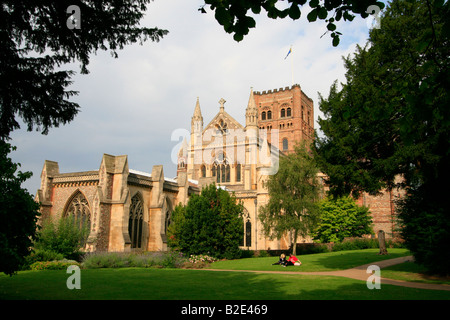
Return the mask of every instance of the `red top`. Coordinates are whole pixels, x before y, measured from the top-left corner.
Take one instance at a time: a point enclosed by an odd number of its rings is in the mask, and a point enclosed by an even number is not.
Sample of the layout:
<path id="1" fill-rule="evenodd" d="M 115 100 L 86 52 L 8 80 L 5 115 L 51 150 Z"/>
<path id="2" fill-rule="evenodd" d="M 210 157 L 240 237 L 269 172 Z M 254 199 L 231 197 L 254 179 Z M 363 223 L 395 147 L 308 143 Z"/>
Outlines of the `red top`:
<path id="1" fill-rule="evenodd" d="M 297 258 L 294 256 L 290 256 L 289 260 L 287 260 L 293 263 L 296 263 L 294 262 L 299 261 L 298 258 Z"/>

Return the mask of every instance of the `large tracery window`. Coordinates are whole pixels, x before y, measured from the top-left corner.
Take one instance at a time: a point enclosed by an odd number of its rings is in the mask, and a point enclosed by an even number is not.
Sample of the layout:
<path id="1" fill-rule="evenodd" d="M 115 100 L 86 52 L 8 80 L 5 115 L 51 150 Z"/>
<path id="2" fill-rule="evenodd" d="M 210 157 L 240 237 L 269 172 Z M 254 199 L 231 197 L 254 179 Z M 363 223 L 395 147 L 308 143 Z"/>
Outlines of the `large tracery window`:
<path id="1" fill-rule="evenodd" d="M 136 194 L 131 200 L 129 219 L 129 224 L 128 228 L 129 234 L 131 241 L 131 248 L 142 248 L 142 241 L 143 219 L 143 202 L 142 198 L 140 194 Z"/>
<path id="2" fill-rule="evenodd" d="M 65 212 L 65 216 L 72 216 L 74 219 L 76 224 L 80 229 L 84 227 L 88 228 L 89 231 L 91 222 L 90 217 L 91 215 L 88 201 L 82 193 L 78 191 L 72 198 L 70 202 L 67 206 Z"/>
<path id="3" fill-rule="evenodd" d="M 226 124 L 223 120 L 219 120 L 221 121 L 216 125 L 216 135 L 226 135 L 228 132 L 227 122 Z"/>
<path id="4" fill-rule="evenodd" d="M 220 154 L 219 156 L 214 162 L 212 166 L 211 171 L 213 177 L 216 177 L 216 182 L 219 183 L 223 183 L 230 182 L 230 165 L 227 160 L 228 159 L 224 159 L 223 154 Z"/>

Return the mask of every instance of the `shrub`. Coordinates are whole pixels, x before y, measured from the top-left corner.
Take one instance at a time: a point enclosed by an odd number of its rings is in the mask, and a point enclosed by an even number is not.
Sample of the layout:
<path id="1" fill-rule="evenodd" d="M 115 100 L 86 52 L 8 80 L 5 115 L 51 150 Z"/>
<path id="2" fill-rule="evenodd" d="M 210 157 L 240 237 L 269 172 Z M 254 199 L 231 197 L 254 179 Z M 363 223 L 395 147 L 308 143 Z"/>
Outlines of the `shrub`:
<path id="1" fill-rule="evenodd" d="M 112 268 L 135 267 L 147 268 L 149 267 L 172 268 L 176 268 L 182 266 L 187 260 L 180 252 L 155 252 L 133 253 L 117 253 L 100 252 L 98 253 L 90 253 L 85 255 L 82 263 L 83 267 L 88 269 L 99 268 Z"/>
<path id="2" fill-rule="evenodd" d="M 363 238 L 359 239 L 355 239 L 344 241 L 340 243 L 335 243 L 333 246 L 332 251 L 356 250 L 369 249 L 374 248 L 378 248 L 379 246 L 378 239 L 366 239 Z"/>
<path id="3" fill-rule="evenodd" d="M 320 203 L 320 221 L 316 230 L 314 239 L 319 240 L 324 243 L 331 242 L 341 242 L 347 237 L 359 237 L 363 235 L 372 233 L 372 223 L 368 208 L 359 206 L 356 203 L 351 197 L 335 198 L 323 199 Z"/>
<path id="4" fill-rule="evenodd" d="M 129 265 L 124 261 L 127 261 L 126 257 L 122 254 L 118 253 L 113 253 L 101 252 L 99 253 L 94 253 L 86 254 L 84 258 L 82 263 L 83 267 L 88 269 L 101 268 L 115 268 L 126 267 Z"/>
<path id="5" fill-rule="evenodd" d="M 446 275 L 450 274 L 450 207 L 449 202 L 442 202 L 437 195 L 439 190 L 435 190 L 432 185 L 425 184 L 416 188 L 410 188 L 407 195 L 397 203 L 397 208 L 401 225 L 401 236 L 405 241 L 404 245 L 409 249 L 414 256 L 416 263 L 420 264 L 426 267 L 430 272 L 442 275 Z"/>
<path id="6" fill-rule="evenodd" d="M 29 269 L 32 264 L 36 262 L 43 262 L 57 260 L 61 260 L 65 257 L 61 254 L 50 250 L 40 249 L 36 249 L 28 256 L 27 256 L 25 260 L 25 265 L 21 268 L 25 270 Z"/>
<path id="7" fill-rule="evenodd" d="M 180 251 L 187 255 L 209 254 L 213 253 L 215 257 L 230 259 L 239 258 L 241 253 L 239 246 L 240 242 L 243 237 L 243 221 L 242 217 L 243 209 L 243 205 L 237 202 L 237 199 L 226 191 L 218 188 L 213 184 L 202 190 L 201 195 L 193 195 L 186 206 L 177 206 L 172 214 L 172 221 L 168 229 L 168 245 L 172 248 Z"/>
<path id="8" fill-rule="evenodd" d="M 61 254 L 67 258 L 72 258 L 78 256 L 81 248 L 85 245 L 89 231 L 87 226 L 80 228 L 71 215 L 67 217 L 62 217 L 56 221 L 49 219 L 45 220 L 38 235 L 38 239 L 35 244 L 36 249 L 44 251 L 49 251 Z"/>
<path id="9" fill-rule="evenodd" d="M 311 254 L 324 253 L 329 252 L 329 250 L 327 244 L 323 244 L 311 243 L 312 244 L 302 245 L 298 245 L 297 248 L 296 253 L 299 255 Z"/>
<path id="10" fill-rule="evenodd" d="M 30 267 L 31 270 L 63 270 L 67 269 L 70 265 L 75 265 L 80 266 L 78 265 L 80 264 L 75 261 L 71 260 L 61 260 L 57 261 L 38 261 L 31 264 Z"/>
<path id="11" fill-rule="evenodd" d="M 218 260 L 214 258 L 207 255 L 191 255 L 189 258 L 189 262 L 194 263 L 200 263 L 204 262 L 211 263 L 215 261 L 217 261 Z"/>

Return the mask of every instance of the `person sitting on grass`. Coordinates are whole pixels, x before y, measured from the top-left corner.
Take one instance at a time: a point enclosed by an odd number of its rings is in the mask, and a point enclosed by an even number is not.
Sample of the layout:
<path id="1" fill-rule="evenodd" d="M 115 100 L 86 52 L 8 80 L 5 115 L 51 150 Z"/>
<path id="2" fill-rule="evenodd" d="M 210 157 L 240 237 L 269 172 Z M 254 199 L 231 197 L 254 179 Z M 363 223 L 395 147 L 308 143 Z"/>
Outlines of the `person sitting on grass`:
<path id="1" fill-rule="evenodd" d="M 285 266 L 286 263 L 285 254 L 281 254 L 279 259 L 278 262 L 277 262 L 271 265 L 281 265 Z"/>
<path id="2" fill-rule="evenodd" d="M 294 265 L 296 266 L 300 266 L 301 264 L 300 260 L 292 254 L 290 254 L 290 256 L 285 265 L 286 266 L 290 266 Z"/>

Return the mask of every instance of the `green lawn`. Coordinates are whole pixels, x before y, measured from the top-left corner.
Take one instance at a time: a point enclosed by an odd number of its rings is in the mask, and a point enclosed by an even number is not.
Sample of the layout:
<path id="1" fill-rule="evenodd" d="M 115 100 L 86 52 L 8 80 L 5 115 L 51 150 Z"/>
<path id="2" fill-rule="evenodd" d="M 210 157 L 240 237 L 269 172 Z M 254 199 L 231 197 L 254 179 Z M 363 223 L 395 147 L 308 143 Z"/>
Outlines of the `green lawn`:
<path id="1" fill-rule="evenodd" d="M 290 267 L 284 268 L 278 265 L 271 265 L 279 260 L 277 257 L 253 258 L 219 261 L 212 264 L 211 268 L 217 269 L 242 270 L 277 271 L 302 271 L 306 272 L 321 271 L 328 271 L 343 270 L 378 261 L 410 255 L 409 251 L 405 249 L 397 249 L 391 248 L 388 255 L 378 255 L 379 249 L 354 250 L 350 251 L 342 251 L 298 256 L 302 263 L 301 267 Z"/>
<path id="2" fill-rule="evenodd" d="M 450 299 L 450 291 L 423 290 L 383 284 L 380 290 L 369 290 L 365 282 L 340 277 L 249 273 L 245 272 L 169 269 L 139 268 L 125 268 L 123 269 L 101 269 L 81 270 L 81 289 L 67 290 L 66 281 L 69 276 L 65 270 L 57 271 L 23 271 L 12 277 L 0 274 L 0 299 L 29 299 L 34 300 L 45 299 L 49 300 L 58 299 L 106 300 L 117 299 L 148 300 L 308 300 L 312 299 L 327 300 L 337 299 L 342 300 L 356 299 L 360 300 L 371 299 L 398 299 L 405 300 Z M 331 265 L 336 262 L 342 269 L 354 264 L 358 265 L 372 262 L 383 256 L 370 257 L 374 253 L 363 249 L 364 252 L 347 252 L 331 254 L 320 254 L 301 257 L 304 267 L 310 263 L 325 270 L 334 270 Z M 214 267 L 238 265 L 248 268 L 255 266 L 264 267 L 267 262 L 273 262 L 274 258 L 256 258 L 216 263 Z M 398 251 L 399 255 L 406 254 Z"/>

